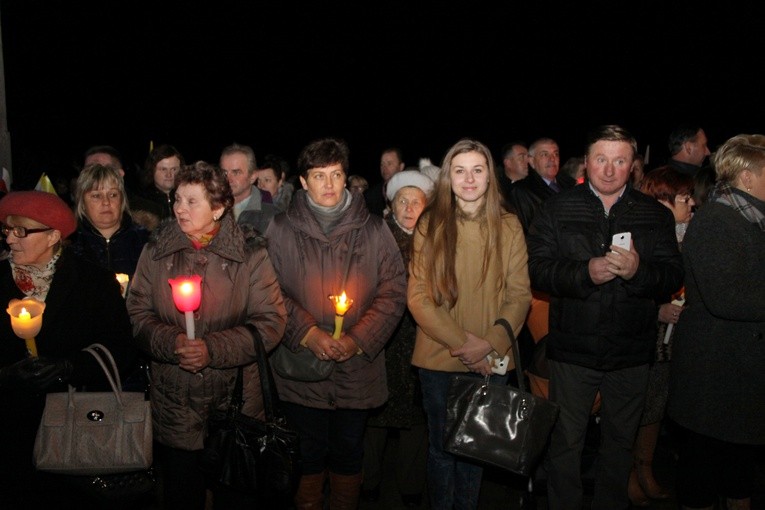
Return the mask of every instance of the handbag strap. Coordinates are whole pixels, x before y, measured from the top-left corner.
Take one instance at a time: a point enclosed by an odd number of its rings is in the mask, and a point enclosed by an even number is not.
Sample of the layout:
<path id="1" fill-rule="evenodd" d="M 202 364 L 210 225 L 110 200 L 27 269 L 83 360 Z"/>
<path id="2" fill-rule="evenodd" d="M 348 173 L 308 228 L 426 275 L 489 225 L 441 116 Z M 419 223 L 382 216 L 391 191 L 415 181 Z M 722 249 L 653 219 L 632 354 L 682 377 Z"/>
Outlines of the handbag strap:
<path id="1" fill-rule="evenodd" d="M 103 345 L 99 343 L 94 343 L 82 350 L 92 355 L 101 367 L 113 391 L 120 406 L 122 406 L 121 391 L 121 381 L 116 362 L 108 349 Z M 111 370 L 105 363 L 104 358 L 110 362 Z"/>
<path id="2" fill-rule="evenodd" d="M 342 291 L 345 290 L 347 279 L 349 272 L 351 260 L 356 241 L 359 235 L 359 229 L 354 229 L 352 233 L 351 239 L 349 243 L 349 247 L 347 255 L 346 260 L 343 276 L 341 283 L 341 288 L 338 290 Z"/>
<path id="3" fill-rule="evenodd" d="M 495 321 L 494 325 L 499 325 L 505 328 L 511 342 L 518 383 L 518 387 L 522 392 L 527 392 L 524 378 L 524 374 L 521 362 L 520 353 L 518 343 L 511 326 L 507 320 L 503 318 L 501 318 Z"/>
<path id="4" fill-rule="evenodd" d="M 252 324 L 247 324 L 246 327 L 252 334 L 256 352 L 256 362 L 258 365 L 262 396 L 266 421 L 272 421 L 275 415 L 274 410 L 278 401 L 278 395 L 275 389 L 275 385 L 273 377 L 260 334 Z M 243 403 L 243 367 L 239 366 L 233 394 L 231 400 L 230 408 L 236 411 L 240 410 Z"/>

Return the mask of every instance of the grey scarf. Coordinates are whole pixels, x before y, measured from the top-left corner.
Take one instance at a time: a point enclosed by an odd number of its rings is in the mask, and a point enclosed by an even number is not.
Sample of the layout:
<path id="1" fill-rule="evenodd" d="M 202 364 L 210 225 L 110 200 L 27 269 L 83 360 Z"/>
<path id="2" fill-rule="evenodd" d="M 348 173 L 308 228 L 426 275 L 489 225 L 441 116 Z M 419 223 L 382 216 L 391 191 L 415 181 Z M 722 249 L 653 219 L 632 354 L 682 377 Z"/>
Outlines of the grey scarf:
<path id="1" fill-rule="evenodd" d="M 310 209 L 312 211 L 324 234 L 328 235 L 341 220 L 344 212 L 347 210 L 351 203 L 352 197 L 350 192 L 344 188 L 342 198 L 335 206 L 327 207 L 319 205 L 311 199 L 310 195 L 306 194 L 307 202 Z"/>
<path id="2" fill-rule="evenodd" d="M 761 210 L 762 202 L 751 196 L 739 190 L 732 187 L 727 183 L 722 182 L 718 182 L 715 186 L 710 195 L 710 200 L 716 202 L 729 206 L 736 210 L 748 221 L 757 225 L 761 231 L 765 231 L 765 216 Z"/>

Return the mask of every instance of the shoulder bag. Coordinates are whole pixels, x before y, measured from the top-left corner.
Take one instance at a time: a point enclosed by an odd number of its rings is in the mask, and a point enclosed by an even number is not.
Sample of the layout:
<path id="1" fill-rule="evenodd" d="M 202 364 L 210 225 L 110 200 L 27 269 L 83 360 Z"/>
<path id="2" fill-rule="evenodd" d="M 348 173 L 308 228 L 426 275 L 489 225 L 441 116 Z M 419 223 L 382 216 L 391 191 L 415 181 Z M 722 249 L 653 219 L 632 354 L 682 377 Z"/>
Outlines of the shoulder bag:
<path id="1" fill-rule="evenodd" d="M 558 404 L 536 396 L 526 391 L 518 346 L 511 327 L 503 318 L 496 322 L 507 329 L 512 343 L 519 389 L 506 385 L 489 384 L 489 377 L 482 379 L 458 375 L 454 377 L 451 384 L 447 402 L 446 436 L 444 449 L 450 453 L 504 469 L 527 477 L 542 458 L 559 411 Z"/>
<path id="2" fill-rule="evenodd" d="M 248 326 L 256 344 L 257 358 L 265 416 L 265 422 L 241 413 L 243 381 L 243 368 L 239 367 L 234 390 L 228 409 L 212 413 L 208 420 L 208 434 L 202 454 L 201 465 L 209 484 L 214 488 L 226 488 L 257 495 L 274 507 L 289 503 L 296 490 L 300 475 L 300 460 L 299 437 L 287 424 L 278 407 L 278 398 L 263 344 L 255 327 Z"/>
<path id="3" fill-rule="evenodd" d="M 146 400 L 143 392 L 124 392 L 121 388 L 121 382 L 117 366 L 111 354 L 105 346 L 96 343 L 83 350 L 94 356 L 103 370 L 111 387 L 112 392 L 77 392 L 70 384 L 68 392 L 47 394 L 45 406 L 33 449 L 34 463 L 38 470 L 54 473 L 76 475 L 103 475 L 143 470 L 147 470 L 152 464 L 152 426 L 150 402 Z M 110 363 L 111 371 L 104 360 Z"/>

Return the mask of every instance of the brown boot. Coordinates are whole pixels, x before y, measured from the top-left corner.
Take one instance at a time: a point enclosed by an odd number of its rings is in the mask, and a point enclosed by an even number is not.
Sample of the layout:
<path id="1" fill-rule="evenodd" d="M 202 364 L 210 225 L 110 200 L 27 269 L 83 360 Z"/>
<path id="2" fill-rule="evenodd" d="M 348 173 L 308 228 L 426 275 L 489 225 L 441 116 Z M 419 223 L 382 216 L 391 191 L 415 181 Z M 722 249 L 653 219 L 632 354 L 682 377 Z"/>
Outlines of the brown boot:
<path id="1" fill-rule="evenodd" d="M 330 472 L 330 510 L 357 510 L 362 481 L 363 477 L 361 473 L 350 475 L 341 475 Z"/>
<path id="2" fill-rule="evenodd" d="M 635 467 L 632 468 L 628 484 L 628 496 L 632 505 L 636 507 L 647 507 L 651 505 L 651 501 L 644 493 L 640 485 Z"/>
<path id="3" fill-rule="evenodd" d="M 657 422 L 639 427 L 634 447 L 634 451 L 635 463 L 634 468 L 637 472 L 637 477 L 641 488 L 645 495 L 651 499 L 660 500 L 669 499 L 670 493 L 655 480 L 652 469 L 652 463 L 660 429 L 661 423 Z"/>
<path id="4" fill-rule="evenodd" d="M 294 499 L 296 510 L 322 510 L 324 499 L 324 486 L 326 478 L 326 471 L 316 474 L 302 475 L 299 484 L 297 492 Z"/>

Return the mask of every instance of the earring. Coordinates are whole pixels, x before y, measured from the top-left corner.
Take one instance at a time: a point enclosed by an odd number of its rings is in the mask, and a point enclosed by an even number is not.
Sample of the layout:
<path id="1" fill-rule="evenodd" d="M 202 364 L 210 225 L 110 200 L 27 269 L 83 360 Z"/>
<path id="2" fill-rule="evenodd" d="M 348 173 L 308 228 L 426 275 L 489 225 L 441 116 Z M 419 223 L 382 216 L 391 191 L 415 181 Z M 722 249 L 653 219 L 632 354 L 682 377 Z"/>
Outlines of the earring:
<path id="1" fill-rule="evenodd" d="M 213 217 L 214 221 L 218 221 L 218 217 L 216 216 Z"/>

